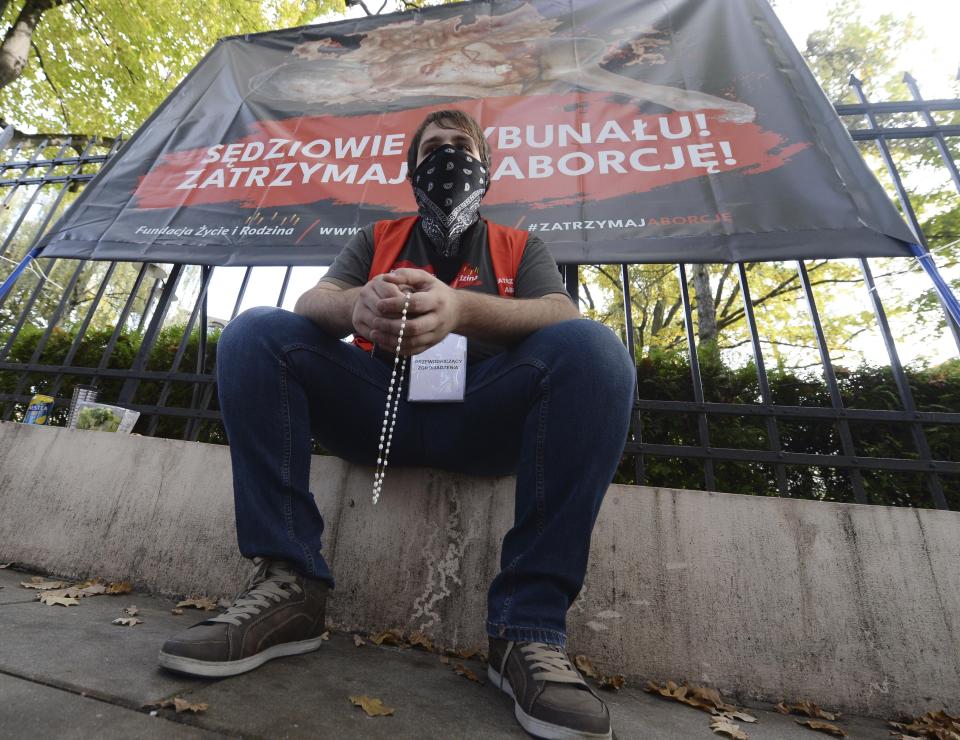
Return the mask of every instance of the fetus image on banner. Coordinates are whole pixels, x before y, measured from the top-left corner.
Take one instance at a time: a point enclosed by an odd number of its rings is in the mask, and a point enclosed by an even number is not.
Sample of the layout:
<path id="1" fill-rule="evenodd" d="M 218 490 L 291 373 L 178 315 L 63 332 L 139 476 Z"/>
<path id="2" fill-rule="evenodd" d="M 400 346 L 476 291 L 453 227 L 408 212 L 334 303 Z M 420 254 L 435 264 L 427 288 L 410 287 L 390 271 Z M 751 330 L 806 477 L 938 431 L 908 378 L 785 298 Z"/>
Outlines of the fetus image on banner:
<path id="1" fill-rule="evenodd" d="M 311 103 L 343 104 L 353 101 L 391 101 L 419 96 L 468 98 L 563 93 L 577 88 L 589 91 L 615 93 L 676 111 L 719 110 L 729 122 L 744 123 L 754 120 L 755 112 L 751 105 L 667 84 L 655 84 L 612 72 L 607 68 L 664 64 L 670 41 L 652 28 L 624 27 L 613 30 L 614 36 L 605 38 L 555 33 L 561 21 L 543 16 L 535 6 L 526 4 L 501 15 L 463 14 L 449 18 L 411 19 L 355 36 L 329 37 L 296 45 L 292 53 L 300 59 L 279 66 L 250 79 L 250 91 L 267 99 Z"/>

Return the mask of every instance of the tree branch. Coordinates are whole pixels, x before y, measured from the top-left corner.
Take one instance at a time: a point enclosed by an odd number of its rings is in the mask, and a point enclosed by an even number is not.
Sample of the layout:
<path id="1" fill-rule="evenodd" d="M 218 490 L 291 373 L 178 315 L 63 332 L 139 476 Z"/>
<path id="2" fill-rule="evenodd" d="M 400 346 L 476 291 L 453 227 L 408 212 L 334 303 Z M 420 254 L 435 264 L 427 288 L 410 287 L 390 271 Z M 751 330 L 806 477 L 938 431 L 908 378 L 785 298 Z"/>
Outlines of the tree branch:
<path id="1" fill-rule="evenodd" d="M 100 28 L 97 23 L 95 18 L 91 12 L 86 6 L 83 0 L 76 0 L 86 16 L 90 25 L 101 39 L 105 46 L 112 47 L 113 45 Z M 136 75 L 123 61 L 119 54 L 115 54 L 115 58 L 122 68 L 125 70 L 132 81 L 136 82 Z"/>
<path id="2" fill-rule="evenodd" d="M 718 284 L 714 298 L 714 305 L 718 307 L 721 303 L 723 287 L 733 268 L 733 263 L 728 263 L 726 266 L 719 279 Z"/>
<path id="3" fill-rule="evenodd" d="M 47 71 L 43 60 L 43 56 L 33 40 L 31 38 L 31 45 L 37 58 L 40 68 L 43 73 L 44 77 L 48 82 L 57 98 L 65 122 L 68 128 L 72 126 L 70 120 L 62 95 L 60 91 Z"/>
<path id="4" fill-rule="evenodd" d="M 591 294 L 587 282 L 581 282 L 581 286 L 586 297 L 586 302 L 590 311 L 595 311 L 595 304 Z"/>
<path id="5" fill-rule="evenodd" d="M 72 1 L 73 0 L 27 0 L 15 20 L 8 30 L 0 47 L 0 88 L 5 87 L 20 77 L 27 64 L 32 37 L 44 13 L 49 10 Z"/>

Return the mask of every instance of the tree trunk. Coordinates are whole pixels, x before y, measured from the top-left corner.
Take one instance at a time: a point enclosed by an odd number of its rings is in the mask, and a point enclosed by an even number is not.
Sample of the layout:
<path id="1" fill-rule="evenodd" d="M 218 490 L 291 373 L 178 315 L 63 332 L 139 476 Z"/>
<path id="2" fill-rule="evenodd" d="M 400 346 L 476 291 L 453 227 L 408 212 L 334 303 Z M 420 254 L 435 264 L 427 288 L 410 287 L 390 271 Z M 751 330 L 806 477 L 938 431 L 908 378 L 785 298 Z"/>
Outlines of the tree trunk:
<path id="1" fill-rule="evenodd" d="M 4 87 L 19 78 L 27 64 L 33 34 L 45 11 L 72 1 L 70 0 L 26 0 L 17 18 L 8 30 L 0 47 L 0 88 Z"/>
<path id="2" fill-rule="evenodd" d="M 703 343 L 716 340 L 718 331 L 717 327 L 716 310 L 707 264 L 694 264 L 692 269 L 694 289 L 696 297 L 699 342 Z"/>

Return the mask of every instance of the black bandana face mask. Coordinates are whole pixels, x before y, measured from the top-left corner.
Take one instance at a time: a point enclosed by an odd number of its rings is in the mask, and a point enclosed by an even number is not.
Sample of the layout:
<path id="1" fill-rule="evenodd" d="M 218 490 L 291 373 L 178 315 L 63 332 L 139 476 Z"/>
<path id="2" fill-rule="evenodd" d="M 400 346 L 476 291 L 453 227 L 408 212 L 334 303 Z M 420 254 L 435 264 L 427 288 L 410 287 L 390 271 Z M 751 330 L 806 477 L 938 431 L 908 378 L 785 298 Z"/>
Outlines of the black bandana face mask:
<path id="1" fill-rule="evenodd" d="M 416 169 L 413 175 L 413 187 L 423 230 L 440 254 L 447 256 L 456 255 L 459 251 L 461 235 L 478 220 L 478 209 L 489 183 L 487 170 L 479 159 L 453 146 L 442 145 L 429 154 Z"/>

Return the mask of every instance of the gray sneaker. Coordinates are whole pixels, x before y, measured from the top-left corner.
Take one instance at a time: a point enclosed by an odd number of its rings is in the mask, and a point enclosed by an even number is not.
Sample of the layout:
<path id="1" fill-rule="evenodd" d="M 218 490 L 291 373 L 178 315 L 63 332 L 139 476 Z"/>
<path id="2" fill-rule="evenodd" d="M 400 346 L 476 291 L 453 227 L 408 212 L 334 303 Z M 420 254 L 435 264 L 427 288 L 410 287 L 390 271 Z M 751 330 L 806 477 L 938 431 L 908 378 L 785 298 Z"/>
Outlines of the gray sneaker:
<path id="1" fill-rule="evenodd" d="M 320 581 L 308 579 L 298 574 L 282 561 L 254 558 L 256 569 L 246 588 L 225 612 L 201 622 L 169 638 L 160 650 L 158 662 L 164 668 L 197 676 L 220 677 L 236 675 L 253 669 L 274 658 L 313 651 L 320 647 L 325 621 L 325 605 L 328 585 Z"/>
<path id="2" fill-rule="evenodd" d="M 609 740 L 612 736 L 609 712 L 605 704 L 587 684 L 559 646 L 534 642 L 517 642 L 489 637 L 488 679 L 515 700 L 515 717 L 525 730 L 536 737 L 551 740 Z"/>

